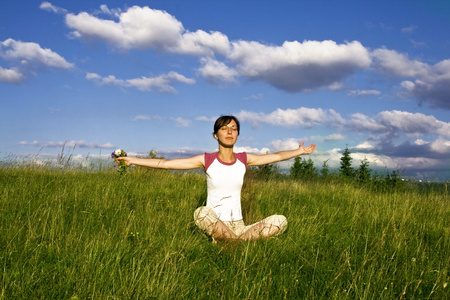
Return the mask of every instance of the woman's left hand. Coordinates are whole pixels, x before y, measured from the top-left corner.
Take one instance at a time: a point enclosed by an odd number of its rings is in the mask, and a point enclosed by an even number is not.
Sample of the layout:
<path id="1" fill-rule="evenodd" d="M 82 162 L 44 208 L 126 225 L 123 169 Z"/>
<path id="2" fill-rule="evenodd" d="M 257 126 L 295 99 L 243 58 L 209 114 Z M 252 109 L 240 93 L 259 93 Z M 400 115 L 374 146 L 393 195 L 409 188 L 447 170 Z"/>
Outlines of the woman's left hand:
<path id="1" fill-rule="evenodd" d="M 316 147 L 316 145 L 314 144 L 309 145 L 311 146 L 306 147 L 302 146 L 305 144 L 304 143 L 303 141 L 299 146 L 299 148 L 302 152 L 302 154 L 310 154 L 314 152 Z"/>

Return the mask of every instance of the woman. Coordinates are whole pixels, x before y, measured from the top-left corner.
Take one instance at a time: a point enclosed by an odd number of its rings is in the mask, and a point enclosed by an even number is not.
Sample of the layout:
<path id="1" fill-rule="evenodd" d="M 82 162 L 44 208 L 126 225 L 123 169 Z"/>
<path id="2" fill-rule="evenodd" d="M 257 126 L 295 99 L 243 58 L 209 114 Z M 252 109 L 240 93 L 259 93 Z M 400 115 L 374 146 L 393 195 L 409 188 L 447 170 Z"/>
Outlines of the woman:
<path id="1" fill-rule="evenodd" d="M 154 168 L 186 170 L 190 169 L 203 168 L 207 175 L 207 201 L 206 206 L 198 207 L 194 213 L 194 218 L 196 225 L 215 240 L 252 240 L 277 235 L 283 232 L 287 226 L 287 219 L 281 215 L 273 215 L 247 227 L 243 222 L 241 210 L 241 191 L 244 175 L 248 166 L 257 166 L 286 160 L 297 156 L 314 152 L 316 145 L 304 147 L 302 142 L 296 150 L 284 151 L 271 154 L 258 155 L 247 153 L 234 153 L 233 148 L 238 138 L 240 131 L 240 125 L 238 119 L 233 116 L 221 116 L 215 122 L 213 134 L 219 145 L 219 151 L 215 153 L 207 153 L 188 158 L 167 160 L 163 159 L 147 159 L 132 157 L 120 157 L 116 159 L 126 161 L 127 165 L 136 165 Z"/>

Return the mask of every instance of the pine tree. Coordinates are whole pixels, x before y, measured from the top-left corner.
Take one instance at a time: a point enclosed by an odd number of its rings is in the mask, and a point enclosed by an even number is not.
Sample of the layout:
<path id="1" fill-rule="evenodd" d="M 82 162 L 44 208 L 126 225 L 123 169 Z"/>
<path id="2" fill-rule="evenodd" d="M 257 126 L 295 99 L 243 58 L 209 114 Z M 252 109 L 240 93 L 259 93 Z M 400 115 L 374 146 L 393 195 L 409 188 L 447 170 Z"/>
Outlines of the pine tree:
<path id="1" fill-rule="evenodd" d="M 311 158 L 307 160 L 303 158 L 299 157 L 294 158 L 294 163 L 291 168 L 290 171 L 291 176 L 295 178 L 311 178 L 316 176 L 318 172 L 316 168 L 315 169 L 314 164 Z"/>
<path id="2" fill-rule="evenodd" d="M 340 171 L 339 171 L 342 176 L 349 177 L 354 177 L 354 173 L 355 173 L 352 167 L 351 166 L 352 157 L 350 156 L 350 152 L 346 146 L 345 151 L 344 151 L 340 160 Z"/>
<path id="3" fill-rule="evenodd" d="M 371 170 L 369 166 L 369 163 L 366 157 L 364 160 L 362 160 L 360 165 L 356 173 L 358 181 L 363 182 L 365 182 L 369 180 L 371 176 Z"/>
<path id="4" fill-rule="evenodd" d="M 323 163 L 321 171 L 321 175 L 324 177 L 327 177 L 329 174 L 329 167 L 327 163 L 328 160 L 325 160 Z"/>

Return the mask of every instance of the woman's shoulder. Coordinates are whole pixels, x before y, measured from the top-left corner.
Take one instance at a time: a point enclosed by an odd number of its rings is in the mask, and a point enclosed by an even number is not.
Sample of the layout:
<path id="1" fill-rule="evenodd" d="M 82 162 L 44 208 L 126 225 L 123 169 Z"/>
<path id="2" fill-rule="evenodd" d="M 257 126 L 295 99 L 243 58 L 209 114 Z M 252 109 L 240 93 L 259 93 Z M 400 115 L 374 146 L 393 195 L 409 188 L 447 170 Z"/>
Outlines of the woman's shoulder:
<path id="1" fill-rule="evenodd" d="M 216 152 L 212 153 L 205 153 L 204 155 L 205 169 L 206 171 L 213 162 L 217 157 L 218 159 L 218 153 Z"/>
<path id="2" fill-rule="evenodd" d="M 235 155 L 236 159 L 240 161 L 245 165 L 247 165 L 247 153 L 245 152 L 238 152 L 240 153 L 235 153 Z"/>

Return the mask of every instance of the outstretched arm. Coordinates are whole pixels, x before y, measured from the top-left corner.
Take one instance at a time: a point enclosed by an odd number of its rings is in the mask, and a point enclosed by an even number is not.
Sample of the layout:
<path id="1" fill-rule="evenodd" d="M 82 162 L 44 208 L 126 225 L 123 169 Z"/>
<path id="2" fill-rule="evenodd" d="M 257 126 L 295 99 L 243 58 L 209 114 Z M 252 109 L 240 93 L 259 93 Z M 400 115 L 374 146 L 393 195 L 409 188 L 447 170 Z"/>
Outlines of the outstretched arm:
<path id="1" fill-rule="evenodd" d="M 247 154 L 247 162 L 249 166 L 254 166 L 268 164 L 277 162 L 289 159 L 301 155 L 310 154 L 315 151 L 316 145 L 312 144 L 310 146 L 306 147 L 303 146 L 304 143 L 302 142 L 297 149 L 293 150 L 276 152 L 276 153 L 265 154 L 263 155 Z"/>
<path id="2" fill-rule="evenodd" d="M 188 158 L 167 160 L 168 159 L 151 159 L 132 157 L 120 157 L 116 159 L 117 161 L 122 160 L 126 162 L 128 166 L 133 165 L 143 166 L 153 168 L 183 170 L 201 168 L 203 168 L 205 163 L 204 162 L 204 154 L 200 155 Z"/>

